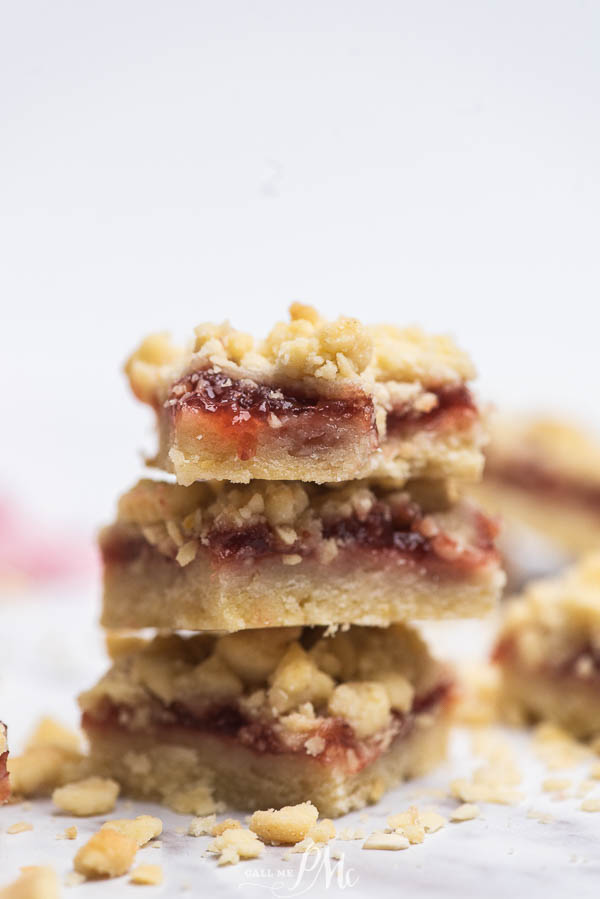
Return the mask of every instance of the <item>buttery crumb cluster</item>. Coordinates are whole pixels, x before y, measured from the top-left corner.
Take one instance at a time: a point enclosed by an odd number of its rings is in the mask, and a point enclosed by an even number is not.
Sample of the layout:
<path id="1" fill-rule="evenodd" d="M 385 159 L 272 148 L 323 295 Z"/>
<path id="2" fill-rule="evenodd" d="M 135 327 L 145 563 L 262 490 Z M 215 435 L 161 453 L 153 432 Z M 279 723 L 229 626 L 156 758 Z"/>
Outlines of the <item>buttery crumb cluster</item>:
<path id="1" fill-rule="evenodd" d="M 316 757 L 325 749 L 325 740 L 318 733 L 324 718 L 341 718 L 350 725 L 357 739 L 363 740 L 385 732 L 394 713 L 409 714 L 416 694 L 425 694 L 439 683 L 440 673 L 416 632 L 399 625 L 384 629 L 354 627 L 331 636 L 319 636 L 301 628 L 279 628 L 239 632 L 218 637 L 206 635 L 157 637 L 149 643 L 133 640 L 112 643 L 115 665 L 99 684 L 80 698 L 83 710 L 95 713 L 107 700 L 119 709 L 120 720 L 133 730 L 146 728 L 152 720 L 169 721 L 168 709 L 188 708 L 197 716 L 218 704 L 235 704 L 249 720 L 269 721 L 279 739 Z"/>
<path id="2" fill-rule="evenodd" d="M 248 376 L 249 372 L 260 374 L 265 380 L 281 378 L 288 380 L 308 378 L 329 382 L 336 380 L 357 381 L 374 392 L 377 384 L 388 381 L 423 384 L 429 386 L 460 382 L 473 378 L 474 372 L 470 359 L 448 337 L 427 335 L 416 328 L 401 329 L 391 326 L 365 326 L 355 319 L 342 317 L 332 322 L 324 320 L 312 307 L 296 303 L 290 307 L 290 322 L 278 322 L 266 338 L 260 342 L 248 334 L 235 330 L 227 323 L 221 325 L 203 324 L 196 328 L 192 347 L 187 350 L 175 346 L 166 334 L 153 335 L 146 339 L 128 361 L 127 370 L 133 390 L 140 399 L 150 403 L 164 391 L 166 383 L 172 380 L 174 369 L 182 374 L 187 370 L 209 367 L 230 372 L 237 377 Z"/>

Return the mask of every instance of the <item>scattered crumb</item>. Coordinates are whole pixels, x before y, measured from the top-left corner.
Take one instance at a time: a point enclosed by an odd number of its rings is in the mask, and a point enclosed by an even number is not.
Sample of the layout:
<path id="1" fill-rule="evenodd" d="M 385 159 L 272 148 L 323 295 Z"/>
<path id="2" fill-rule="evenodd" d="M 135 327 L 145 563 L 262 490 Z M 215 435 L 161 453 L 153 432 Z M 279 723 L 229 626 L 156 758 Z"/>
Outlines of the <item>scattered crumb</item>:
<path id="1" fill-rule="evenodd" d="M 52 800 L 59 810 L 80 817 L 84 817 L 102 814 L 112 811 L 120 791 L 120 785 L 115 781 L 110 779 L 98 777 L 90 777 L 55 789 L 52 795 Z"/>
<path id="2" fill-rule="evenodd" d="M 87 878 L 103 877 L 115 877 L 126 873 L 130 868 L 138 848 L 135 840 L 113 829 L 108 828 L 101 830 L 94 834 L 86 844 L 79 849 L 74 860 L 74 867 L 76 871 L 82 874 Z"/>
<path id="3" fill-rule="evenodd" d="M 530 809 L 527 813 L 527 818 L 535 819 L 542 823 L 553 823 L 556 819 L 551 814 L 545 813 L 534 809 Z"/>
<path id="4" fill-rule="evenodd" d="M 191 836 L 196 837 L 212 834 L 212 829 L 216 823 L 216 814 L 212 814 L 204 817 L 196 817 L 192 819 L 187 829 L 187 834 Z M 186 832 L 184 828 L 183 832 Z"/>
<path id="5" fill-rule="evenodd" d="M 242 828 L 232 828 L 217 837 L 208 845 L 207 849 L 211 852 L 217 853 L 221 856 L 225 855 L 226 860 L 221 863 L 226 864 L 237 863 L 231 857 L 233 852 L 240 858 L 248 859 L 260 856 L 264 849 L 264 845 L 252 831 Z"/>
<path id="6" fill-rule="evenodd" d="M 278 810 L 273 809 L 256 811 L 251 817 L 249 827 L 262 841 L 273 844 L 294 844 L 304 839 L 311 828 L 317 823 L 318 811 L 311 802 L 305 802 L 294 806 L 286 806 Z"/>
<path id="7" fill-rule="evenodd" d="M 160 818 L 148 815 L 141 815 L 133 819 L 120 819 L 110 820 L 103 824 L 101 830 L 112 829 L 134 840 L 139 848 L 144 846 L 151 840 L 158 836 L 162 833 L 163 827 L 162 821 Z"/>
<path id="8" fill-rule="evenodd" d="M 542 790 L 548 792 L 560 792 L 569 788 L 571 784 L 571 780 L 568 778 L 560 778 L 552 777 L 550 778 L 546 778 L 542 783 Z"/>
<path id="9" fill-rule="evenodd" d="M 220 866 L 239 863 L 240 857 L 237 851 L 232 847 L 224 847 L 220 853 L 217 864 Z"/>
<path id="10" fill-rule="evenodd" d="M 33 746 L 25 751 L 22 755 L 9 757 L 8 768 L 10 774 L 12 791 L 15 795 L 30 796 L 50 795 L 54 788 L 70 781 L 80 778 L 85 760 L 82 755 L 61 746 L 48 745 L 46 746 Z"/>
<path id="11" fill-rule="evenodd" d="M 600 799 L 586 799 L 581 804 L 580 809 L 587 812 L 600 812 Z"/>
<path id="12" fill-rule="evenodd" d="M 65 885 L 69 887 L 77 886 L 85 882 L 86 878 L 81 874 L 75 871 L 71 871 L 67 873 L 64 879 Z"/>
<path id="13" fill-rule="evenodd" d="M 351 828 L 344 828 L 337 833 L 337 839 L 345 841 L 361 840 L 365 838 L 365 833 L 364 829 L 360 828 L 355 829 Z"/>
<path id="14" fill-rule="evenodd" d="M 451 784 L 451 789 L 452 795 L 466 803 L 481 802 L 485 802 L 511 805 L 516 804 L 524 798 L 524 794 L 512 788 L 499 784 L 473 783 L 464 778 L 455 780 Z"/>
<path id="15" fill-rule="evenodd" d="M 227 818 L 222 821 L 213 825 L 210 834 L 213 836 L 217 836 L 221 835 L 224 831 L 232 829 L 241 828 L 242 826 L 240 822 L 237 819 Z"/>
<path id="16" fill-rule="evenodd" d="M 131 883 L 143 885 L 157 885 L 163 883 L 163 873 L 161 865 L 147 864 L 140 864 L 131 872 L 130 881 Z"/>
<path id="17" fill-rule="evenodd" d="M 67 827 L 64 831 L 57 834 L 56 838 L 60 840 L 73 840 L 77 838 L 78 832 L 77 827 L 74 825 Z"/>
<path id="18" fill-rule="evenodd" d="M 388 816 L 387 822 L 388 828 L 395 832 L 403 835 L 413 844 L 424 842 L 425 833 L 432 833 L 440 829 L 445 823 L 445 819 L 434 811 L 428 810 L 422 812 L 415 806 L 410 806 L 407 811 Z"/>
<path id="19" fill-rule="evenodd" d="M 410 844 L 409 840 L 401 834 L 397 833 L 388 833 L 376 831 L 369 835 L 369 836 L 363 844 L 362 849 L 369 850 L 402 850 L 408 848 Z"/>
<path id="20" fill-rule="evenodd" d="M 480 810 L 476 804 L 464 803 L 453 810 L 450 816 L 451 820 L 455 822 L 459 822 L 471 820 L 479 816 Z"/>
<path id="21" fill-rule="evenodd" d="M 162 841 L 160 840 L 154 840 L 148 844 L 148 848 L 157 849 L 163 848 L 162 847 Z"/>
<path id="22" fill-rule="evenodd" d="M 334 824 L 331 819 L 323 819 L 312 826 L 308 832 L 307 839 L 311 839 L 316 844 L 323 844 L 328 842 L 336 836 L 336 832 Z"/>
<path id="23" fill-rule="evenodd" d="M 48 866 L 26 866 L 21 868 L 21 872 L 17 880 L 0 890 L 0 896 L 4 899 L 59 899 L 59 882 L 54 869 Z"/>
<path id="24" fill-rule="evenodd" d="M 13 824 L 8 827 L 6 831 L 7 834 L 18 834 L 24 832 L 33 830 L 33 825 L 29 822 L 24 821 L 20 821 Z"/>

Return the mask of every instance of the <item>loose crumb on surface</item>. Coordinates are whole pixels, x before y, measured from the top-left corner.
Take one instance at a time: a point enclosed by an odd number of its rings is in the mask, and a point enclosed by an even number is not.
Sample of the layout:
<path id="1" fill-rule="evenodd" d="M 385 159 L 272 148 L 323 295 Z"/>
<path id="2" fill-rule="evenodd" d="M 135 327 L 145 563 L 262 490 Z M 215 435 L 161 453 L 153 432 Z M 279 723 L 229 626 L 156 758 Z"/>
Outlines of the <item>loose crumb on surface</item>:
<path id="1" fill-rule="evenodd" d="M 222 821 L 214 824 L 213 825 L 209 833 L 213 836 L 219 836 L 227 830 L 234 829 L 243 827 L 237 819 L 227 818 Z"/>
<path id="2" fill-rule="evenodd" d="M 264 842 L 274 844 L 296 844 L 305 838 L 312 827 L 316 824 L 318 817 L 318 809 L 310 802 L 305 802 L 294 806 L 286 806 L 278 810 L 273 809 L 256 811 L 251 817 L 249 827 Z"/>
<path id="3" fill-rule="evenodd" d="M 58 878 L 54 869 L 48 866 L 26 866 L 21 868 L 21 872 L 18 878 L 10 884 L 0 889 L 0 899 L 59 899 L 59 885 Z"/>
<path id="4" fill-rule="evenodd" d="M 194 817 L 190 822 L 186 831 L 189 836 L 197 837 L 212 834 L 212 829 L 216 823 L 216 814 L 212 814 L 202 817 Z"/>
<path id="5" fill-rule="evenodd" d="M 60 832 L 55 837 L 60 840 L 73 840 L 77 838 L 78 832 L 77 827 L 74 825 L 67 827 L 64 831 Z"/>
<path id="6" fill-rule="evenodd" d="M 80 817 L 84 817 L 108 813 L 113 810 L 120 791 L 120 785 L 115 780 L 99 777 L 91 777 L 55 789 L 52 795 L 52 801 L 60 811 Z"/>
<path id="7" fill-rule="evenodd" d="M 208 851 L 219 854 L 219 864 L 234 864 L 241 859 L 249 859 L 259 857 L 264 849 L 264 845 L 252 831 L 244 828 L 233 828 L 225 831 L 211 842 L 207 847 Z"/>
<path id="8" fill-rule="evenodd" d="M 134 868 L 130 876 L 130 882 L 135 884 L 144 885 L 160 885 L 163 881 L 163 871 L 161 865 L 149 864 L 142 864 Z"/>
<path id="9" fill-rule="evenodd" d="M 451 820 L 455 822 L 461 822 L 471 820 L 478 817 L 480 813 L 480 809 L 477 805 L 469 803 L 464 803 L 453 810 L 450 816 Z"/>
<path id="10" fill-rule="evenodd" d="M 542 790 L 546 792 L 561 792 L 567 789 L 571 786 L 571 780 L 568 778 L 550 777 L 552 778 L 546 778 L 542 783 Z"/>
<path id="11" fill-rule="evenodd" d="M 23 821 L 19 821 L 9 826 L 6 830 L 6 834 L 17 834 L 33 830 L 33 825 L 29 822 Z"/>
<path id="12" fill-rule="evenodd" d="M 410 846 L 410 842 L 404 835 L 397 833 L 387 833 L 380 831 L 375 831 L 367 838 L 363 844 L 362 849 L 369 850 L 401 850 L 406 849 Z"/>
<path id="13" fill-rule="evenodd" d="M 88 878 L 105 877 L 116 877 L 125 874 L 130 868 L 138 848 L 135 840 L 113 829 L 102 829 L 93 835 L 87 843 L 79 849 L 74 860 L 74 870 Z"/>
<path id="14" fill-rule="evenodd" d="M 163 829 L 163 824 L 161 819 L 157 817 L 148 815 L 141 815 L 133 819 L 116 819 L 105 822 L 102 826 L 101 830 L 112 829 L 134 840 L 139 848 L 149 843 L 148 842 L 161 834 Z"/>
<path id="15" fill-rule="evenodd" d="M 586 799 L 581 804 L 580 809 L 587 812 L 600 812 L 600 799 Z"/>

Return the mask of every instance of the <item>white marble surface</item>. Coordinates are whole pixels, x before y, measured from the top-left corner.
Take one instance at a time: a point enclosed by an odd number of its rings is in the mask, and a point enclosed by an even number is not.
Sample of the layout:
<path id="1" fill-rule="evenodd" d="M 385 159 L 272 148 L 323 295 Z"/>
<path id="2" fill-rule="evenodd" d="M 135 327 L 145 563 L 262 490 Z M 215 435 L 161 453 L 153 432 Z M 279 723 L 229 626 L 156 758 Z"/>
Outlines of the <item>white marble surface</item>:
<path id="1" fill-rule="evenodd" d="M 522 788 L 526 798 L 516 807 L 481 805 L 481 817 L 469 822 L 448 825 L 421 844 L 400 852 L 363 852 L 362 841 L 336 841 L 335 849 L 343 854 L 343 863 L 321 856 L 317 860 L 294 855 L 284 860 L 285 849 L 268 847 L 260 860 L 220 869 L 206 850 L 208 838 L 195 839 L 176 832 L 187 824 L 188 818 L 142 804 L 119 802 L 115 813 L 123 817 L 151 810 L 161 816 L 166 826 L 161 849 L 141 849 L 137 862 L 161 863 L 166 879 L 161 887 L 148 887 L 149 895 L 227 896 L 234 895 L 288 897 L 342 892 L 354 898 L 406 895 L 460 897 L 480 894 L 486 897 L 526 896 L 562 897 L 572 890 L 580 897 L 597 896 L 600 871 L 600 816 L 580 811 L 581 798 L 554 799 L 539 786 L 548 772 L 535 757 L 527 735 L 506 733 L 517 751 L 524 778 Z M 78 720 L 74 696 L 96 678 L 106 665 L 97 626 L 96 589 L 92 586 L 81 590 L 33 597 L 25 593 L 0 600 L 0 626 L 4 641 L 0 668 L 0 712 L 9 725 L 12 747 L 17 750 L 38 715 L 50 713 L 73 725 Z M 0 809 L 0 885 L 9 881 L 23 864 L 53 864 L 63 880 L 70 870 L 75 851 L 103 818 L 78 820 L 79 836 L 75 842 L 57 840 L 55 836 L 73 821 L 53 812 L 47 800 L 30 807 L 11 806 Z M 467 774 L 482 761 L 471 754 L 469 734 L 458 730 L 453 737 L 449 761 L 431 776 L 403 786 L 367 811 L 368 820 L 357 813 L 337 822 L 340 827 L 358 827 L 368 833 L 383 826 L 387 815 L 405 809 L 409 804 L 434 807 L 447 816 L 456 805 L 454 800 L 433 798 L 426 792 L 433 788 L 445 789 L 453 778 Z M 477 655 L 485 645 L 486 629 L 472 623 L 433 628 L 433 639 L 447 653 Z M 135 889 L 123 878 L 113 881 L 64 888 L 65 895 L 126 897 Z M 7 826 L 21 819 L 34 823 L 34 831 L 13 835 L 6 834 Z M 575 787 L 584 777 L 589 764 L 567 772 Z M 532 809 L 552 817 L 545 824 L 527 815 Z M 327 879 L 328 863 L 333 872 L 330 884 Z M 590 796 L 600 796 L 600 785 Z"/>

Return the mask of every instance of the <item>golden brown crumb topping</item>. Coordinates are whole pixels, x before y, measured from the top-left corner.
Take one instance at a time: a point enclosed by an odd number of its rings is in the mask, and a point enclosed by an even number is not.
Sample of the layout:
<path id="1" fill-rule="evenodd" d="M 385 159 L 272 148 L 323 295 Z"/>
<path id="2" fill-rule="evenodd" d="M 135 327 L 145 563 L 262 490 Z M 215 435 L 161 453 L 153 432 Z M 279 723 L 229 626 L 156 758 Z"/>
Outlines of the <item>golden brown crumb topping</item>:
<path id="1" fill-rule="evenodd" d="M 200 547 L 208 546 L 226 558 L 247 551 L 256 553 L 277 552 L 290 565 L 300 562 L 305 554 L 315 554 L 324 564 L 334 560 L 340 548 L 354 537 L 367 546 L 393 545 L 400 551 L 404 545 L 399 535 L 406 534 L 406 550 L 429 552 L 445 561 L 458 560 L 479 544 L 482 526 L 489 524 L 489 547 L 494 526 L 466 504 L 450 505 L 455 496 L 452 485 L 412 483 L 410 491 L 390 489 L 365 480 L 325 487 L 306 483 L 255 480 L 246 485 L 234 485 L 223 481 L 197 482 L 187 487 L 165 482 L 143 479 L 119 499 L 118 522 L 136 527 L 146 542 L 184 567 L 195 559 Z M 249 537 L 239 545 L 235 538 L 238 533 Z M 110 558 L 110 536 L 105 554 Z"/>
<path id="2" fill-rule="evenodd" d="M 79 697 L 82 710 L 92 712 L 107 701 L 122 710 L 127 708 L 128 727 L 147 727 L 153 701 L 165 706 L 175 706 L 198 714 L 219 704 L 233 705 L 249 720 L 269 722 L 284 739 L 304 746 L 307 753 L 318 756 L 326 744 L 319 730 L 325 720 L 342 719 L 360 740 L 386 730 L 394 712 L 405 714 L 412 709 L 414 697 L 434 690 L 440 684 L 440 671 L 417 632 L 398 624 L 385 629 L 356 626 L 325 637 L 323 629 L 278 628 L 241 632 L 220 636 L 201 634 L 185 637 L 174 634 L 154 638 L 129 654 L 118 653 L 112 669 L 93 689 Z"/>
<path id="3" fill-rule="evenodd" d="M 358 384 L 370 393 L 378 393 L 378 386 L 388 382 L 429 387 L 461 383 L 474 377 L 473 367 L 467 355 L 459 349 L 449 337 L 428 335 L 416 328 L 399 328 L 385 325 L 367 326 L 352 318 L 341 317 L 334 321 L 326 321 L 311 307 L 295 303 L 290 309 L 290 321 L 277 323 L 264 340 L 257 340 L 250 335 L 235 330 L 227 323 L 220 325 L 204 324 L 196 327 L 194 343 L 187 349 L 177 348 L 164 333 L 148 337 L 128 360 L 126 370 L 133 390 L 140 399 L 150 403 L 165 396 L 167 387 L 187 372 L 209 367 L 218 369 L 238 378 L 249 377 L 265 381 L 310 379 L 323 384 L 339 381 Z"/>

